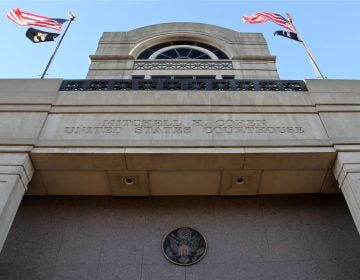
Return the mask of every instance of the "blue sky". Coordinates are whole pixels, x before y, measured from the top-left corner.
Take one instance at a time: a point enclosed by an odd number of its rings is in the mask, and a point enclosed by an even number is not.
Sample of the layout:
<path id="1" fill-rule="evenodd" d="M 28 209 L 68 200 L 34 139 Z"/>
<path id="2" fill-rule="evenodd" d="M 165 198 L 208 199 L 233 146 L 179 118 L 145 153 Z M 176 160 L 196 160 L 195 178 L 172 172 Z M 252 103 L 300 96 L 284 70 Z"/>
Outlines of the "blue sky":
<path id="1" fill-rule="evenodd" d="M 329 79 L 360 79 L 360 39 L 358 14 L 360 10 L 360 1 L 305 1 L 239 1 L 213 1 L 209 0 L 203 1 L 178 0 L 161 1 L 143 0 L 121 1 L 94 1 L 84 0 L 72 1 L 68 0 L 58 1 L 54 0 L 32 1 L 0 1 L 0 78 L 39 78 L 54 47 L 54 42 L 34 44 L 25 37 L 25 33 L 28 27 L 16 25 L 6 18 L 6 14 L 10 9 L 15 8 L 41 15 L 57 18 L 61 17 L 66 18 L 67 13 L 70 9 L 77 17 L 76 21 L 72 24 L 45 78 L 85 79 L 89 63 L 88 55 L 95 54 L 99 38 L 104 31 L 126 31 L 148 25 L 166 22 L 196 22 L 217 25 L 235 30 L 239 32 L 262 32 L 268 42 L 271 54 L 277 57 L 277 66 L 281 79 L 312 79 L 316 77 L 309 61 L 300 43 L 286 38 L 273 36 L 273 32 L 282 28 L 270 22 L 256 25 L 245 24 L 240 20 L 243 14 L 250 15 L 255 12 L 265 11 L 274 12 L 284 15 L 288 12 L 292 15 L 296 27 L 311 51 L 324 75 Z"/>

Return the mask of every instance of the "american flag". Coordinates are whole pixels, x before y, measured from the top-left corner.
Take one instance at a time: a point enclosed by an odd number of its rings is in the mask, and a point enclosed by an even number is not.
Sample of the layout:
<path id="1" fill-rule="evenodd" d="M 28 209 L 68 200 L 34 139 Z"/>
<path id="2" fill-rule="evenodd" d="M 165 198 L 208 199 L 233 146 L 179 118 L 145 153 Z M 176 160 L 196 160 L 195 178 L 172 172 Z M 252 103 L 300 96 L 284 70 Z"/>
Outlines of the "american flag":
<path id="1" fill-rule="evenodd" d="M 259 13 L 255 13 L 250 16 L 243 15 L 242 18 L 243 22 L 252 24 L 263 23 L 267 21 L 271 21 L 289 30 L 296 32 L 295 28 L 289 20 L 278 14 L 269 12 L 257 12 Z"/>
<path id="2" fill-rule="evenodd" d="M 60 31 L 63 23 L 68 20 L 64 19 L 58 18 L 51 18 L 26 12 L 20 10 L 20 9 L 16 8 L 11 10 L 5 15 L 10 19 L 10 20 L 17 24 L 24 26 L 36 26 L 48 28 Z"/>

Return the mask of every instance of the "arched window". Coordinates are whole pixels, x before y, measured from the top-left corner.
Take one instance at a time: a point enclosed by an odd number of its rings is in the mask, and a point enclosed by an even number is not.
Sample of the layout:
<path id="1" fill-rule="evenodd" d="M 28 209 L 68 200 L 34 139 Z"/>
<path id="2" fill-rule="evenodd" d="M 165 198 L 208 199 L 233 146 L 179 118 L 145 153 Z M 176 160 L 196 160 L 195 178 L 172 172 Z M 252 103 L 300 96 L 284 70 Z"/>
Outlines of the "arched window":
<path id="1" fill-rule="evenodd" d="M 194 41 L 172 41 L 153 46 L 147 49 L 141 53 L 138 57 L 138 59 L 210 59 L 214 60 L 221 59 L 228 59 L 225 53 L 218 49 L 212 46 L 202 43 Z"/>

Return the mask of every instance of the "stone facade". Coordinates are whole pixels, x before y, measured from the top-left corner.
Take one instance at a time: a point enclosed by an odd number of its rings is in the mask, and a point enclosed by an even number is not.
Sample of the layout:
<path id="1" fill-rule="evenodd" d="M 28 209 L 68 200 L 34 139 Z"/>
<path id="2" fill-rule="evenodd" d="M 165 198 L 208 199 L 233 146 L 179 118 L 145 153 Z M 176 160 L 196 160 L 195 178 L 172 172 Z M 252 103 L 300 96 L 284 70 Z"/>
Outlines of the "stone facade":
<path id="1" fill-rule="evenodd" d="M 215 75 L 219 79 L 223 76 L 233 76 L 238 79 L 266 79 L 275 80 L 279 78 L 275 65 L 275 57 L 270 55 L 266 42 L 262 34 L 256 33 L 241 33 L 228 29 L 212 25 L 188 23 L 170 23 L 147 26 L 127 32 L 105 32 L 101 38 L 95 55 L 90 56 L 91 63 L 88 74 L 87 79 L 131 78 L 133 76 L 144 76 L 148 78 L 154 75 Z M 224 60 L 214 60 L 210 62 L 205 60 L 195 61 L 176 61 L 142 60 L 136 59 L 143 51 L 154 45 L 166 42 L 179 41 L 199 41 L 221 49 L 230 59 Z"/>
<path id="2" fill-rule="evenodd" d="M 127 32 L 104 33 L 95 55 L 90 56 L 91 64 L 86 80 L 64 81 L 60 79 L 36 80 L 0 80 L 0 248 L 2 247 L 23 195 L 44 197 L 27 197 L 20 211 L 28 220 L 18 219 L 0 260 L 0 272 L 10 280 L 16 273 L 3 268 L 18 263 L 12 254 L 28 254 L 32 252 L 12 247 L 19 233 L 24 244 L 42 244 L 34 241 L 31 228 L 40 235 L 48 231 L 52 220 L 59 219 L 59 232 L 53 233 L 66 243 L 56 243 L 56 257 L 47 268 L 60 274 L 50 279 L 70 279 L 62 274 L 73 254 L 78 260 L 72 270 L 85 273 L 80 267 L 91 273 L 94 264 L 99 264 L 99 252 L 109 253 L 112 233 L 102 235 L 103 220 L 109 229 L 114 222 L 125 226 L 120 239 L 113 240 L 121 248 L 143 236 L 145 227 L 154 239 L 141 240 L 141 248 L 127 248 L 130 259 L 136 255 L 136 261 L 121 267 L 136 271 L 134 279 L 146 279 L 147 275 L 179 275 L 179 279 L 195 279 L 215 264 L 220 265 L 208 279 L 215 279 L 232 265 L 246 259 L 255 267 L 260 263 L 266 276 L 283 270 L 285 276 L 306 266 L 311 276 L 298 279 L 327 279 L 325 268 L 336 262 L 337 271 L 343 276 L 346 265 L 359 263 L 359 238 L 343 204 L 333 213 L 332 206 L 343 203 L 340 196 L 342 192 L 356 226 L 360 231 L 360 128 L 360 81 L 326 80 L 280 81 L 275 66 L 275 58 L 270 55 L 262 34 L 240 33 L 219 27 L 201 24 L 175 23 L 150 26 Z M 173 267 L 159 259 L 154 267 L 147 253 L 159 251 L 153 248 L 171 226 L 196 225 L 212 238 L 208 261 L 188 269 Z M 297 223 L 298 216 L 286 217 L 287 207 L 283 208 L 276 224 L 267 226 L 270 213 L 262 203 L 273 200 L 270 195 L 294 195 L 277 197 L 289 204 L 294 198 L 301 212 L 308 212 L 306 201 L 313 198 L 327 205 L 325 212 L 330 211 L 333 220 L 340 211 L 343 221 L 316 222 L 316 231 L 311 227 L 313 216 L 304 216 L 301 225 Z M 200 42 L 191 49 L 210 55 L 212 59 L 138 59 L 141 54 L 153 45 L 180 40 L 182 49 L 189 42 Z M 62 212 L 52 215 L 54 201 L 46 195 L 70 195 L 60 199 L 65 211 L 70 211 L 70 217 L 60 217 Z M 122 207 L 129 216 L 107 220 L 108 203 Z M 256 219 L 257 210 L 262 212 L 259 224 L 247 230 L 240 221 L 251 217 L 250 226 Z M 246 236 L 257 234 L 263 242 L 259 248 L 253 248 Z M 208 45 L 221 50 L 229 59 L 215 59 Z M 46 221 L 37 232 L 37 213 L 47 212 Z M 280 245 L 276 235 L 281 232 L 284 241 L 289 239 L 290 253 Z M 317 234 L 325 237 L 304 250 L 303 245 Z M 100 198 L 78 200 L 72 195 L 88 195 L 105 196 Z M 96 242 L 98 247 L 83 251 L 82 235 L 86 244 Z M 225 248 L 235 248 L 228 260 L 221 262 L 220 258 L 227 258 Z M 177 218 L 155 220 L 159 215 L 173 215 Z M 350 279 L 356 274 L 352 270 L 347 277 L 333 279 Z M 154 224 L 148 224 L 143 218 L 143 212 Z M 227 279 L 239 279 L 237 271 Z M 205 201 L 201 207 L 195 206 L 198 199 Z M 250 207 L 245 214 L 240 211 L 249 203 Z M 31 231 L 25 235 L 21 235 L 24 226 Z M 354 250 L 349 253 L 351 245 L 344 240 L 349 237 Z M 182 209 L 179 204 L 190 205 L 190 210 Z M 323 236 L 328 229 L 336 235 Z M 166 50 L 176 50 L 176 46 L 167 46 Z M 92 207 L 81 208 L 82 201 Z M 44 208 L 36 209 L 35 200 Z M 142 212 L 132 211 L 135 204 Z M 78 255 L 70 249 L 79 247 Z M 301 257 L 293 256 L 299 248 Z M 262 195 L 244 199 L 245 195 Z M 206 219 L 210 210 L 212 221 Z M 48 247 L 43 254 L 53 252 Z M 252 274 L 250 279 L 262 279 Z M 76 219 L 82 215 L 90 219 Z M 304 244 L 296 241 L 298 235 Z M 321 220 L 328 217 L 322 213 Z M 203 197 L 185 198 L 194 195 Z M 145 223 L 136 224 L 137 219 Z"/>
<path id="3" fill-rule="evenodd" d="M 158 196 L 144 197 L 25 196 L 0 256 L 0 279 L 13 280 L 29 279 L 34 280 L 47 280 L 51 279 L 72 280 L 84 279 L 111 280 L 119 279 L 134 280 L 158 279 L 162 280 L 219 279 L 266 280 L 270 278 L 282 280 L 309 279 L 354 280 L 358 279 L 360 266 L 360 239 L 342 195 L 298 194 L 293 195 L 236 196 L 228 197 L 205 196 L 187 197 L 163 197 Z M 181 226 L 190 226 L 201 232 L 206 238 L 208 245 L 206 255 L 199 263 L 186 267 L 177 266 L 165 259 L 161 250 L 162 240 L 167 233 Z"/>

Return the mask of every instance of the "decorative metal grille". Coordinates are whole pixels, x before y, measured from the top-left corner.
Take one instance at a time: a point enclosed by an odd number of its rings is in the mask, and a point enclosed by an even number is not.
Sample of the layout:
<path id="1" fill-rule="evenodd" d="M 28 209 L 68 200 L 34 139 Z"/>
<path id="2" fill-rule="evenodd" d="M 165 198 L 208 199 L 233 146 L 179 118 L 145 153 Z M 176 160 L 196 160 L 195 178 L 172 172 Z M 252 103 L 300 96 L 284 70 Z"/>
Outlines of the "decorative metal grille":
<path id="1" fill-rule="evenodd" d="M 120 81 L 114 82 L 114 85 L 113 90 L 131 90 L 132 88 L 132 82 L 131 80 L 129 81 Z"/>
<path id="2" fill-rule="evenodd" d="M 301 84 L 300 84 L 295 81 L 296 82 L 292 81 L 286 81 L 288 82 L 283 82 L 284 90 L 287 91 L 301 91 L 303 90 Z"/>
<path id="3" fill-rule="evenodd" d="M 279 85 L 275 82 L 270 81 L 272 82 L 270 82 L 266 81 L 264 82 L 260 82 L 260 89 L 263 91 L 272 91 L 277 90 L 278 86 Z"/>
<path id="4" fill-rule="evenodd" d="M 189 81 L 188 80 L 187 85 L 190 91 L 191 90 L 205 90 L 206 88 L 206 81 Z"/>
<path id="5" fill-rule="evenodd" d="M 85 85 L 85 81 L 68 81 L 70 82 L 63 81 L 60 90 L 67 91 L 80 91 L 84 90 Z"/>
<path id="6" fill-rule="evenodd" d="M 255 90 L 255 82 L 253 81 L 235 81 L 235 85 L 237 90 L 244 91 L 251 91 Z"/>
<path id="7" fill-rule="evenodd" d="M 153 90 L 157 89 L 157 82 L 155 81 L 150 81 L 152 80 L 145 81 L 146 80 L 142 81 L 139 81 L 138 85 L 139 89 L 144 90 Z"/>
<path id="8" fill-rule="evenodd" d="M 203 61 L 201 62 L 191 61 L 134 61 L 134 70 L 232 70 L 233 68 L 232 62 L 219 61 L 215 62 L 211 61 L 207 62 Z"/>
<path id="9" fill-rule="evenodd" d="M 302 91 L 307 91 L 306 85 L 303 81 L 295 80 L 288 81 L 274 80 L 225 80 L 203 79 L 198 79 L 194 80 L 190 79 L 179 80 L 161 79 L 156 79 L 142 80 L 135 79 L 131 80 L 64 80 L 60 88 L 60 91 L 70 91 L 74 92 L 89 91 L 141 91 L 163 90 L 172 91 L 180 90 L 193 91 L 199 90 L 220 91 Z"/>
<path id="10" fill-rule="evenodd" d="M 230 81 L 214 81 L 213 84 L 213 88 L 219 90 L 228 90 L 232 87 L 230 85 Z"/>
<path id="11" fill-rule="evenodd" d="M 163 85 L 164 89 L 169 90 L 181 90 L 181 81 L 164 81 Z"/>
<path id="12" fill-rule="evenodd" d="M 99 90 L 103 91 L 108 89 L 109 83 L 105 81 L 90 81 L 90 90 Z"/>

